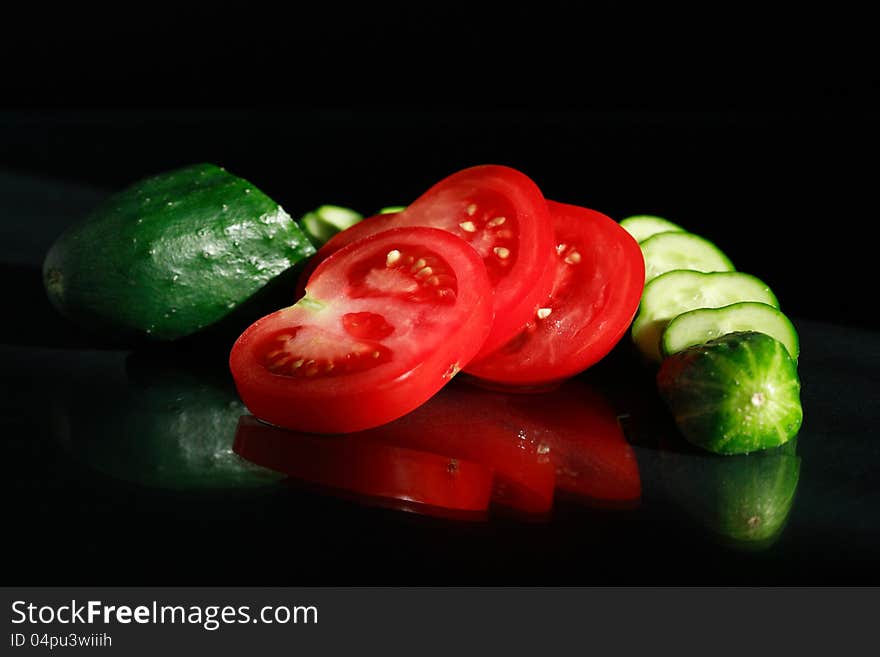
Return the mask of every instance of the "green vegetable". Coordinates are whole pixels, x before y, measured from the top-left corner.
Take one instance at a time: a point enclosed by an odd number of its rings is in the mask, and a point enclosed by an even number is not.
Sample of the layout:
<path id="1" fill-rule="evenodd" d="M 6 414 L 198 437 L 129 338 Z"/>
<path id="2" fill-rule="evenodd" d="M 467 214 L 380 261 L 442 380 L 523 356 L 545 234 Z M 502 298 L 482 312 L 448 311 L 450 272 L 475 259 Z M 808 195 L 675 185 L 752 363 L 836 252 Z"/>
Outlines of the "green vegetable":
<path id="1" fill-rule="evenodd" d="M 640 242 L 646 269 L 645 283 L 668 271 L 677 270 L 693 270 L 703 272 L 724 272 L 736 270 L 732 262 L 714 243 L 696 234 L 685 232 L 663 232 L 654 235 Z"/>
<path id="2" fill-rule="evenodd" d="M 664 330 L 661 339 L 661 350 L 664 356 L 671 355 L 688 347 L 703 343 L 726 334 L 739 331 L 756 331 L 764 333 L 782 342 L 793 360 L 797 360 L 799 353 L 799 340 L 798 335 L 791 321 L 780 310 L 769 304 L 754 302 L 741 302 L 713 309 L 707 308 L 695 309 L 681 314 L 671 320 Z"/>
<path id="3" fill-rule="evenodd" d="M 396 213 L 401 212 L 406 209 L 406 206 L 388 206 L 380 209 L 377 214 L 383 214 Z"/>
<path id="4" fill-rule="evenodd" d="M 337 233 L 350 227 L 363 219 L 361 214 L 349 208 L 333 205 L 323 205 L 306 214 L 301 218 L 300 222 L 306 232 L 316 246 L 321 246 Z"/>
<path id="5" fill-rule="evenodd" d="M 671 413 L 679 430 L 687 441 L 708 451 L 720 454 L 744 454 L 785 444 L 796 435 L 801 426 L 803 415 L 800 399 L 800 382 L 795 364 L 782 343 L 765 334 L 752 331 L 732 333 L 686 349 L 664 359 L 656 375 L 658 391 Z"/>
<path id="6" fill-rule="evenodd" d="M 792 509 L 798 485 L 801 463 L 795 447 L 797 438 L 780 447 L 748 455 L 720 456 L 709 454 L 686 454 L 671 452 L 662 452 L 664 487 L 680 507 L 721 542 L 731 548 L 752 551 L 767 549 L 774 544 L 781 534 Z"/>
<path id="7" fill-rule="evenodd" d="M 146 178 L 111 196 L 85 219 L 62 234 L 48 252 L 43 266 L 44 282 L 49 299 L 61 313 L 76 322 L 119 339 L 170 341 L 194 334 L 223 320 L 275 279 L 316 251 L 300 228 L 281 207 L 252 184 L 212 164 L 200 164 Z"/>
<path id="8" fill-rule="evenodd" d="M 663 232 L 668 232 L 685 231 L 682 227 L 664 218 L 652 215 L 633 215 L 620 221 L 620 226 L 629 232 L 637 242 L 641 242 L 655 234 Z"/>
<path id="9" fill-rule="evenodd" d="M 674 270 L 658 276 L 645 286 L 638 313 L 631 328 L 632 338 L 640 352 L 648 361 L 657 363 L 661 361 L 660 344 L 661 334 L 670 320 L 685 312 L 698 308 L 714 308 L 744 301 L 764 302 L 775 307 L 779 306 L 776 297 L 767 285 L 754 276 L 741 272 L 724 272 L 704 273 L 687 270 Z"/>

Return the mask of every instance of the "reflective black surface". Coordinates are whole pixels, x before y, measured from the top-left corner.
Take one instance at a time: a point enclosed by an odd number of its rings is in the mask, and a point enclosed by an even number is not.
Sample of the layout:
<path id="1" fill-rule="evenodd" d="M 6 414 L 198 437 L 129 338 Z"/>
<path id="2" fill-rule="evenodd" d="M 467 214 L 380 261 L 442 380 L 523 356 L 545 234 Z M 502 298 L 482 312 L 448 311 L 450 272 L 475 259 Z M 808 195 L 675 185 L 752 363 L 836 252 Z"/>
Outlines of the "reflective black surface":
<path id="1" fill-rule="evenodd" d="M 62 228 L 85 213 L 106 193 L 100 189 L 3 172 L 0 259 L 8 307 L 0 331 L 0 431 L 6 456 L 5 579 L 8 584 L 727 584 L 880 583 L 880 441 L 880 336 L 865 316 L 863 328 L 838 325 L 806 301 L 831 294 L 805 288 L 793 297 L 817 314 L 792 316 L 801 337 L 804 424 L 797 441 L 773 453 L 723 458 L 696 452 L 681 441 L 656 395 L 651 374 L 637 365 L 624 340 L 611 356 L 559 393 L 505 398 L 500 421 L 509 440 L 525 434 L 537 460 L 541 441 L 564 441 L 567 426 L 582 424 L 586 458 L 568 470 L 604 485 L 578 495 L 558 485 L 548 514 L 522 514 L 494 489 L 485 513 L 460 518 L 433 512 L 413 500 L 376 499 L 325 485 L 335 469 L 305 472 L 295 482 L 278 471 L 243 461 L 233 450 L 246 411 L 236 397 L 227 369 L 225 343 L 136 353 L 108 348 L 61 320 L 46 303 L 38 268 L 46 247 Z M 489 416 L 486 393 L 455 381 L 456 414 Z M 598 426 L 623 428 L 619 436 L 596 442 Z M 766 255 L 756 247 L 744 260 L 753 265 Z M 859 292 L 850 287 L 837 303 L 847 305 Z M 797 276 L 791 274 L 779 296 L 797 287 Z M 443 454 L 463 461 L 476 455 Z"/>
<path id="2" fill-rule="evenodd" d="M 487 518 L 445 518 L 419 512 L 418 506 L 385 505 L 296 484 L 238 458 L 232 449 L 242 409 L 219 360 L 206 356 L 170 359 L 126 352 L 2 346 L 3 435 L 9 469 L 7 561 L 13 583 L 290 583 L 303 584 L 552 583 L 857 583 L 878 581 L 877 557 L 880 546 L 880 486 L 875 475 L 880 452 L 876 437 L 877 335 L 811 322 L 799 322 L 804 354 L 801 365 L 805 422 L 797 441 L 773 452 L 742 457 L 715 457 L 693 451 L 680 440 L 651 393 L 651 381 L 622 348 L 583 378 L 587 415 L 597 403 L 614 406 L 636 457 L 638 500 L 621 507 L 558 494 L 549 516 L 528 519 L 493 505 Z M 462 410 L 472 397 L 478 416 L 487 406 L 475 406 L 486 393 L 455 382 Z M 545 404 L 559 403 L 561 393 L 548 393 Z M 512 404 L 529 403 L 516 395 Z"/>

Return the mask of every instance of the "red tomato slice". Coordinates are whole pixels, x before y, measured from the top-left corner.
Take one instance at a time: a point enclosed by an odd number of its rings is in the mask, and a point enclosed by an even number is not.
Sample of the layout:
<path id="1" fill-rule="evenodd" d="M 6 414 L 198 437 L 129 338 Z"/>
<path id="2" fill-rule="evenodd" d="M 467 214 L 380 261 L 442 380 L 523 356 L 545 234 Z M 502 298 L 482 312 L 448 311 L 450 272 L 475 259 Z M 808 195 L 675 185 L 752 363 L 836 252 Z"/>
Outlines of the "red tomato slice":
<path id="1" fill-rule="evenodd" d="M 553 228 L 545 199 L 536 184 L 521 172 L 509 167 L 497 165 L 481 165 L 462 170 L 438 182 L 400 213 L 371 217 L 337 234 L 320 249 L 312 261 L 319 262 L 347 244 L 392 227 L 407 226 L 431 226 L 449 231 L 472 245 L 485 263 L 494 291 L 494 323 L 480 354 L 488 354 L 512 339 L 546 298 L 552 284 L 554 269 L 551 257 L 553 245 Z M 311 264 L 301 278 L 309 277 Z"/>
<path id="2" fill-rule="evenodd" d="M 555 277 L 551 292 L 534 315 L 522 325 L 517 336 L 494 353 L 479 357 L 467 366 L 466 372 L 485 381 L 517 386 L 538 386 L 560 381 L 583 371 L 607 355 L 626 332 L 637 310 L 644 284 L 643 257 L 638 243 L 616 222 L 603 214 L 586 208 L 547 201 L 552 214 L 556 240 Z"/>
<path id="3" fill-rule="evenodd" d="M 308 281 L 315 269 L 328 257 L 345 246 L 359 239 L 393 228 L 392 219 L 400 213 L 386 213 L 375 215 L 365 218 L 347 229 L 334 234 L 318 251 L 314 256 L 307 261 L 297 279 L 296 298 L 298 299 L 305 295 Z M 370 227 L 366 228 L 367 223 Z"/>
<path id="4" fill-rule="evenodd" d="M 481 348 L 492 324 L 491 287 L 483 262 L 469 245 L 449 232 L 433 228 L 411 227 L 386 231 L 348 245 L 322 263 L 310 277 L 307 295 L 294 305 L 263 317 L 244 331 L 231 350 L 230 366 L 240 397 L 252 414 L 274 425 L 318 433 L 352 432 L 384 424 L 418 407 L 440 389 Z"/>
<path id="5" fill-rule="evenodd" d="M 269 426 L 248 415 L 239 419 L 233 450 L 247 460 L 320 488 L 324 492 L 337 495 L 343 491 L 360 503 L 390 505 L 398 509 L 431 515 L 451 515 L 447 511 L 463 512 L 453 516 L 465 519 L 482 519 L 486 516 L 492 487 L 492 472 L 489 468 L 472 462 L 364 438 L 360 435 L 326 436 L 288 431 Z"/>
<path id="6" fill-rule="evenodd" d="M 639 506 L 641 498 L 641 482 L 638 464 L 634 451 L 628 442 L 618 420 L 616 409 L 604 395 L 582 380 L 570 379 L 552 392 L 533 395 L 508 395 L 511 416 L 521 422 L 524 432 L 548 454 L 556 469 L 556 488 L 567 497 L 588 506 L 616 508 L 634 508 Z"/>

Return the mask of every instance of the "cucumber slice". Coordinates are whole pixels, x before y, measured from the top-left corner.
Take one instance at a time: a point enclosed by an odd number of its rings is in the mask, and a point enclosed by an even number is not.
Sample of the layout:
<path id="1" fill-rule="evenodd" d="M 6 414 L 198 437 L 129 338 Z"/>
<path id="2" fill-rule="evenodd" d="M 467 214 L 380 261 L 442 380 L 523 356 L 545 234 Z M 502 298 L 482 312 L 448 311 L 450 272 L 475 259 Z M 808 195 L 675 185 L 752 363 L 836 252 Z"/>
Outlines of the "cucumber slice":
<path id="1" fill-rule="evenodd" d="M 397 213 L 401 212 L 406 209 L 406 206 L 386 206 L 378 210 L 377 214 L 384 214 Z"/>
<path id="2" fill-rule="evenodd" d="M 322 245 L 337 233 L 348 228 L 364 218 L 361 214 L 349 208 L 333 205 L 323 205 L 304 215 L 300 220 L 302 226 L 314 243 L 318 246 Z"/>
<path id="3" fill-rule="evenodd" d="M 696 234 L 687 232 L 664 232 L 653 235 L 640 243 L 645 262 L 646 272 L 645 283 L 668 271 L 675 270 L 692 270 L 704 272 L 716 272 L 735 271 L 735 267 L 728 257 L 712 242 Z"/>
<path id="4" fill-rule="evenodd" d="M 795 436 L 801 427 L 803 416 L 797 367 L 782 344 L 766 334 L 750 331 L 732 333 L 677 353 L 664 360 L 656 375 L 658 391 L 674 418 L 677 426 L 686 440 L 699 447 L 717 454 L 745 454 L 785 444 Z"/>
<path id="5" fill-rule="evenodd" d="M 650 361 L 659 363 L 661 359 L 660 337 L 670 320 L 685 312 L 698 308 L 716 308 L 744 301 L 765 303 L 777 308 L 779 304 L 775 295 L 765 283 L 756 277 L 743 272 L 721 272 L 705 273 L 689 270 L 674 270 L 656 277 L 645 286 L 639 309 L 631 330 L 632 338 L 640 352 Z"/>
<path id="6" fill-rule="evenodd" d="M 664 218 L 653 215 L 633 215 L 620 221 L 620 226 L 626 230 L 637 242 L 641 242 L 657 233 L 666 232 L 683 232 L 684 228 Z"/>
<path id="7" fill-rule="evenodd" d="M 768 335 L 780 341 L 786 348 L 791 358 L 797 361 L 799 350 L 799 342 L 798 335 L 791 321 L 778 309 L 771 305 L 757 302 L 740 302 L 718 308 L 704 308 L 692 310 L 679 315 L 670 321 L 661 337 L 661 352 L 664 357 L 730 333 L 741 331 L 757 331 Z"/>

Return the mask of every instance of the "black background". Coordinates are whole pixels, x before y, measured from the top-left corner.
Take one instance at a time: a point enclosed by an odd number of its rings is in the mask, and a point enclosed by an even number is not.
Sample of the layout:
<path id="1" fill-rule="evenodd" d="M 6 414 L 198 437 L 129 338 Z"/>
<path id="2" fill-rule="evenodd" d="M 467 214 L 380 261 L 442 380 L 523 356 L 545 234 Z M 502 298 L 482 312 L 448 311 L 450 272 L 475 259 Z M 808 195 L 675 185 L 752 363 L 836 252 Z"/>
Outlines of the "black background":
<path id="1" fill-rule="evenodd" d="M 281 7 L 152 7 L 127 14 L 29 11 L 9 17 L 4 34 L 0 168 L 116 189 L 143 176 L 195 161 L 213 161 L 252 181 L 296 215 L 322 203 L 340 203 L 368 213 L 384 205 L 408 203 L 434 182 L 460 168 L 486 162 L 509 164 L 529 174 L 551 199 L 586 205 L 618 219 L 634 213 L 659 213 L 717 242 L 740 269 L 758 275 L 773 288 L 789 315 L 877 327 L 865 286 L 873 277 L 873 241 L 880 78 L 870 53 L 869 21 L 847 10 L 782 12 L 746 8 L 690 11 L 588 3 L 542 3 L 542 8 L 480 8 L 450 4 L 428 9 L 387 5 Z"/>
<path id="2" fill-rule="evenodd" d="M 877 154 L 880 143 L 880 73 L 874 63 L 869 20 L 845 10 L 784 13 L 738 6 L 688 12 L 628 3 L 612 11 L 600 3 L 541 3 L 543 9 L 517 8 L 349 6 L 329 3 L 322 6 L 144 6 L 114 13 L 39 8 L 8 15 L 0 42 L 0 170 L 98 187 L 109 192 L 149 174 L 198 161 L 212 161 L 254 182 L 295 216 L 325 202 L 348 205 L 363 212 L 409 202 L 437 180 L 465 166 L 488 162 L 513 165 L 531 176 L 549 198 L 589 206 L 619 219 L 633 213 L 657 213 L 715 241 L 739 268 L 767 281 L 791 317 L 878 328 L 874 305 Z M 444 524 L 387 510 L 362 514 L 336 499 L 289 496 L 255 499 L 178 499 L 119 488 L 113 500 L 97 485 L 28 434 L 30 419 L 7 417 L 24 465 L 43 468 L 14 519 L 31 533 L 15 554 L 29 562 L 16 574 L 117 583 L 310 582 L 568 583 L 578 581 L 715 583 L 721 581 L 803 583 L 812 557 L 836 546 L 844 555 L 812 576 L 814 582 L 874 580 L 861 569 L 874 558 L 866 543 L 789 536 L 793 557 L 749 562 L 730 572 L 730 562 L 707 550 L 703 570 L 694 560 L 663 563 L 648 543 L 667 530 L 663 514 L 638 522 L 562 506 L 562 519 L 537 543 L 529 526 L 513 520 L 446 531 Z M 33 306 L 41 288 L 36 266 L 29 283 L 6 290 L 8 303 Z M 701 553 L 690 533 L 664 554 Z M 815 330 L 810 353 L 836 363 Z M 66 563 L 60 543 L 77 540 L 76 563 Z M 816 404 L 838 393 L 833 376 L 815 397 Z M 534 554 L 541 567 L 530 568 L 532 553 L 548 544 L 556 554 Z M 579 561 L 579 552 L 594 544 L 594 562 Z M 353 560 L 348 547 L 356 543 L 366 552 Z M 295 560 L 311 544 L 313 562 Z M 229 530 L 243 553 L 228 551 Z M 68 376 L 90 377 L 91 365 Z M 41 523 L 36 511 L 63 523 Z"/>

